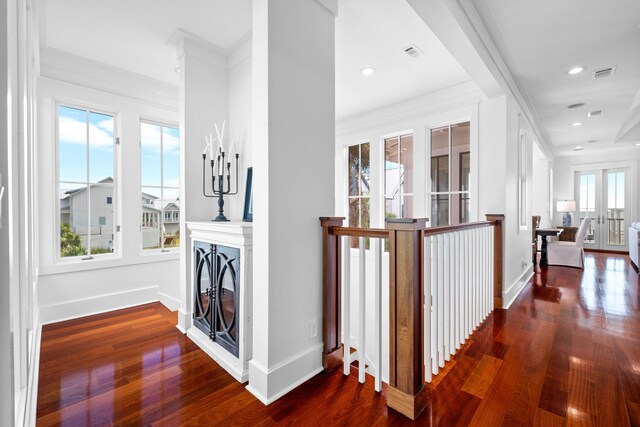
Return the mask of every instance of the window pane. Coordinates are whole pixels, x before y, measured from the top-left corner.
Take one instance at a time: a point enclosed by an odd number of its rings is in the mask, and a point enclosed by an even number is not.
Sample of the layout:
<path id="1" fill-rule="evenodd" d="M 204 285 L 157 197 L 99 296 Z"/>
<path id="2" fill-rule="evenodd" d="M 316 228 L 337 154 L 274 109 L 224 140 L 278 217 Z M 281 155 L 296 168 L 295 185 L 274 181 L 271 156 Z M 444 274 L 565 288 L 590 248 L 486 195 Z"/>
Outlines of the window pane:
<path id="1" fill-rule="evenodd" d="M 141 140 L 140 147 L 141 169 L 141 181 L 143 186 L 161 186 L 161 126 L 141 122 Z"/>
<path id="2" fill-rule="evenodd" d="M 91 112 L 89 114 L 89 124 L 88 128 L 89 138 L 89 147 L 90 151 L 89 156 L 90 166 L 89 170 L 90 178 L 90 182 L 95 183 L 114 177 L 114 120 L 112 116 Z"/>
<path id="3" fill-rule="evenodd" d="M 360 161 L 361 167 L 360 171 L 361 181 L 361 195 L 369 195 L 370 191 L 370 143 L 364 143 L 360 145 L 361 157 Z"/>
<path id="4" fill-rule="evenodd" d="M 142 187 L 142 214 L 141 223 L 142 233 L 143 249 L 152 249 L 161 247 L 161 225 L 160 217 L 162 210 L 162 204 L 160 188 Z"/>
<path id="5" fill-rule="evenodd" d="M 86 185 L 59 183 L 60 229 L 60 257 L 67 257 L 87 255 L 87 198 Z"/>
<path id="6" fill-rule="evenodd" d="M 391 196 L 395 194 L 399 191 L 400 182 L 399 161 L 399 137 L 394 137 L 392 138 L 385 139 L 385 194 Z"/>
<path id="7" fill-rule="evenodd" d="M 163 186 L 179 188 L 180 164 L 180 158 L 179 131 L 175 128 L 163 127 Z"/>
<path id="8" fill-rule="evenodd" d="M 163 196 L 161 204 L 163 212 L 162 237 L 162 247 L 178 247 L 180 242 L 179 237 L 179 218 L 180 206 L 178 198 L 179 198 L 179 189 L 165 188 L 163 190 Z"/>
<path id="9" fill-rule="evenodd" d="M 113 184 L 107 185 L 102 184 L 98 185 L 93 184 L 89 188 L 91 225 L 88 231 L 90 242 L 90 254 L 100 254 L 113 252 L 114 244 L 114 216 L 113 205 L 106 203 L 107 197 L 112 197 L 113 193 Z"/>
<path id="10" fill-rule="evenodd" d="M 449 225 L 449 195 L 433 195 L 432 198 L 432 207 L 431 220 L 432 226 L 442 226 Z"/>
<path id="11" fill-rule="evenodd" d="M 348 166 L 348 170 L 349 176 L 348 181 L 349 191 L 348 196 L 359 196 L 359 179 L 360 165 L 359 148 L 359 144 L 354 146 L 350 146 L 348 150 L 349 154 Z"/>
<path id="12" fill-rule="evenodd" d="M 451 153 L 452 157 L 452 170 L 451 179 L 453 191 L 468 191 L 470 186 L 470 125 L 469 121 L 452 125 L 451 129 L 452 139 Z"/>
<path id="13" fill-rule="evenodd" d="M 432 166 L 432 191 L 443 192 L 449 192 L 449 126 L 431 130 L 431 157 L 432 159 L 436 158 L 435 171 Z"/>
<path id="14" fill-rule="evenodd" d="M 413 135 L 406 135 L 401 137 L 400 146 L 401 181 L 402 193 L 413 193 Z"/>
<path id="15" fill-rule="evenodd" d="M 87 111 L 61 106 L 58 109 L 58 130 L 59 152 L 59 181 L 83 182 L 87 182 Z"/>

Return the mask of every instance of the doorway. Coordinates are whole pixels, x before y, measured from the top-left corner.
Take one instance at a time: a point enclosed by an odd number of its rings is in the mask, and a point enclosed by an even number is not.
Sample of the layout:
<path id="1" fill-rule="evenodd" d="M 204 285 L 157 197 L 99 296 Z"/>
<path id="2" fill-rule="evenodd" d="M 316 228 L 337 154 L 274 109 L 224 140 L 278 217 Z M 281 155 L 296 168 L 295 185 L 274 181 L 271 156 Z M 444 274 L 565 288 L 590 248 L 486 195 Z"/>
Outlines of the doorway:
<path id="1" fill-rule="evenodd" d="M 602 169 L 588 170 L 576 172 L 576 185 L 578 224 L 586 217 L 591 218 L 591 223 L 586 235 L 584 247 L 593 249 L 623 251 L 627 249 L 626 238 L 626 231 L 628 227 L 629 209 L 631 205 L 630 200 L 629 182 L 630 170 L 626 168 L 618 168 L 616 169 Z"/>

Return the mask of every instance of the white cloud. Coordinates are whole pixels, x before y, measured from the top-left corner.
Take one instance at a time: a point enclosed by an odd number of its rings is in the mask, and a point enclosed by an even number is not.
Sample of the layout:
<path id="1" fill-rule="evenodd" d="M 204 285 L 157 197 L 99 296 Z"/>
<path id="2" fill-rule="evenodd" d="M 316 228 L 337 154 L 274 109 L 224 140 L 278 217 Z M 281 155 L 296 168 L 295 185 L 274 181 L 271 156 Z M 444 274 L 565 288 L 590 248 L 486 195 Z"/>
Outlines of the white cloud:
<path id="1" fill-rule="evenodd" d="M 69 117 L 59 117 L 59 138 L 61 143 L 82 144 L 87 144 L 87 126 L 85 121 L 79 121 Z M 105 129 L 97 126 L 93 124 L 89 124 L 90 143 L 92 148 L 97 147 L 113 147 L 114 139 L 111 132 L 109 132 Z M 112 131 L 111 127 L 107 130 Z"/>
<path id="2" fill-rule="evenodd" d="M 141 123 L 141 141 L 142 147 L 159 152 L 160 148 L 161 128 L 160 126 L 146 123 Z M 180 141 L 178 137 L 168 134 L 166 131 L 164 134 L 163 145 L 165 153 L 175 154 L 179 153 Z"/>

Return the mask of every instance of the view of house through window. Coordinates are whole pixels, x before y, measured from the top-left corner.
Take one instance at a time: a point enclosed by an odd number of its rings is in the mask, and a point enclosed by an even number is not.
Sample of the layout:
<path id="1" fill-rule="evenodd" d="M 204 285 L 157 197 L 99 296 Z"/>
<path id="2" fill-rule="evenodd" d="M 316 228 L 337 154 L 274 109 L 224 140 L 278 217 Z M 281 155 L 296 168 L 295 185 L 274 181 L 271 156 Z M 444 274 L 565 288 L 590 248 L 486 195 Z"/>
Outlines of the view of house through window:
<path id="1" fill-rule="evenodd" d="M 463 122 L 442 127 L 431 130 L 431 226 L 455 225 L 470 222 L 470 187 L 471 171 L 470 140 L 470 122 Z"/>
<path id="2" fill-rule="evenodd" d="M 370 227 L 370 145 L 368 142 L 358 145 L 350 146 L 348 150 L 348 162 L 349 180 L 348 185 L 349 191 L 348 195 L 349 211 L 349 226 L 366 228 Z M 357 238 L 351 238 L 351 247 L 358 247 Z"/>
<path id="3" fill-rule="evenodd" d="M 385 214 L 386 218 L 410 218 L 413 214 L 413 134 L 385 138 Z"/>
<path id="4" fill-rule="evenodd" d="M 109 253 L 114 252 L 114 235 L 116 224 L 114 213 L 114 203 L 117 199 L 114 193 L 115 159 L 114 117 L 108 114 L 65 106 L 57 106 L 58 170 L 57 188 L 59 201 L 59 257 L 70 257 Z"/>
<path id="5" fill-rule="evenodd" d="M 179 180 L 180 163 L 179 158 L 179 132 L 177 128 L 146 122 L 141 122 L 140 156 L 141 160 L 141 181 L 142 185 L 141 198 L 142 213 L 141 224 L 142 241 L 143 249 L 162 249 L 180 246 L 179 225 L 180 221 Z"/>

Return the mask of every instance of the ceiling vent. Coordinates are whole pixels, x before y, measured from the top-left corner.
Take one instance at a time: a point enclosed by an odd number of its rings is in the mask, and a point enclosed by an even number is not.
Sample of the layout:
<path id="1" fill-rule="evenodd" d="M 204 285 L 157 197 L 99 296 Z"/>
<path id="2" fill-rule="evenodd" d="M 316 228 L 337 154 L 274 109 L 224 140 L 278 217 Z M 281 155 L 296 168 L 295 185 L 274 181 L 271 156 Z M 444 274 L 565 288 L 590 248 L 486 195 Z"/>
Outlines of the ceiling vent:
<path id="1" fill-rule="evenodd" d="M 588 140 L 587 143 L 591 144 L 594 143 L 595 143 L 599 140 L 595 139 L 590 139 L 592 140 Z"/>
<path id="2" fill-rule="evenodd" d="M 604 110 L 597 110 L 589 112 L 587 114 L 588 117 L 595 117 L 600 116 L 604 114 Z"/>
<path id="3" fill-rule="evenodd" d="M 594 71 L 592 74 L 592 79 L 598 79 L 610 77 L 615 73 L 616 67 L 617 66 L 614 66 L 610 67 Z"/>
<path id="4" fill-rule="evenodd" d="M 410 56 L 415 58 L 416 57 L 420 56 L 422 53 L 422 51 L 414 45 L 410 45 L 404 49 L 404 52 L 408 54 Z"/>
<path id="5" fill-rule="evenodd" d="M 567 107 L 568 109 L 572 109 L 579 108 L 585 106 L 585 103 L 574 103 L 576 104 L 572 104 Z"/>

